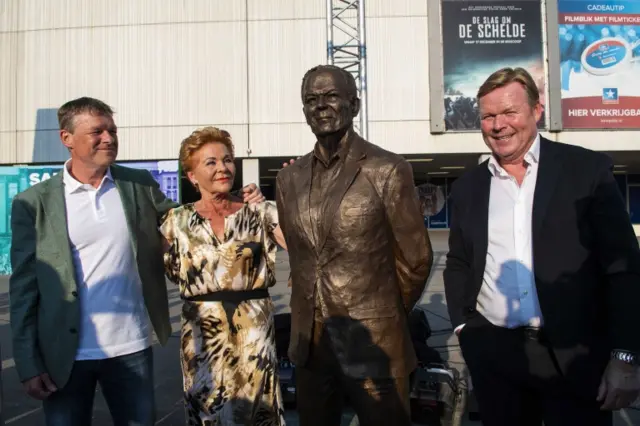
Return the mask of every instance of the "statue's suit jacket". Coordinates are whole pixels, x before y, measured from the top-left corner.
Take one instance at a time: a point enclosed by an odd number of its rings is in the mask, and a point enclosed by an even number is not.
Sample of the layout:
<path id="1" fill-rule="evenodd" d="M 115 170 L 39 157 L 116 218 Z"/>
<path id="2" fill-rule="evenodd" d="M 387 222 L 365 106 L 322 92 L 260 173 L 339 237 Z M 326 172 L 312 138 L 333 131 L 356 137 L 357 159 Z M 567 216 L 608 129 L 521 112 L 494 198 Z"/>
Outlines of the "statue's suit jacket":
<path id="1" fill-rule="evenodd" d="M 13 273 L 10 278 L 10 301 L 14 359 L 19 376 L 22 381 L 46 372 L 60 389 L 67 382 L 76 356 L 79 335 L 80 309 L 67 227 L 62 172 L 30 188 L 15 197 L 12 204 L 11 219 L 12 235 L 11 258 Z M 122 201 L 148 313 L 155 332 L 161 344 L 165 344 L 171 332 L 167 295 L 162 258 L 162 244 L 158 228 L 158 217 L 177 205 L 163 195 L 154 179 L 149 172 L 113 165 L 111 172 Z"/>
<path id="2" fill-rule="evenodd" d="M 404 377 L 416 367 L 416 357 L 407 326 L 407 314 L 422 295 L 432 264 L 432 251 L 414 186 L 412 168 L 402 157 L 379 148 L 354 134 L 344 165 L 337 178 L 330 182 L 318 216 L 321 223 L 316 241 L 312 227 L 310 208 L 310 191 L 312 180 L 313 153 L 307 154 L 292 165 L 280 171 L 277 178 L 277 203 L 281 226 L 287 243 L 291 268 L 292 290 L 291 302 L 292 324 L 289 356 L 296 365 L 304 365 L 308 358 L 316 307 L 322 311 L 324 327 L 343 372 L 352 378 Z M 317 299 L 322 300 L 323 306 L 314 306 Z M 322 297 L 316 298 L 316 292 L 320 292 Z"/>

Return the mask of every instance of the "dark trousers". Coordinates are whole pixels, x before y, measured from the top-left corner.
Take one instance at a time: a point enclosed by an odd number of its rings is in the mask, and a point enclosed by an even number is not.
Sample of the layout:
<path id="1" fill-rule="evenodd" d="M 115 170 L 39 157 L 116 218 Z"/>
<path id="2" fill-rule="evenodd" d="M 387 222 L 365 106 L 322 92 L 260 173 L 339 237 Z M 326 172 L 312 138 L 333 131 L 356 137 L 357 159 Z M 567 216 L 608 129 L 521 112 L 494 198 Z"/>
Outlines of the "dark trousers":
<path id="1" fill-rule="evenodd" d="M 307 364 L 303 366 L 296 366 L 297 405 L 300 426 L 339 426 L 341 422 L 343 406 L 346 398 L 358 416 L 360 426 L 410 426 L 409 401 L 409 377 L 396 378 L 392 377 L 359 379 L 349 377 L 343 373 L 329 342 L 321 332 L 321 323 L 316 323 L 314 329 L 314 339 Z"/>
<path id="2" fill-rule="evenodd" d="M 155 422 L 155 411 L 153 377 L 153 355 L 151 347 L 142 351 L 127 355 L 101 360 L 84 360 L 75 362 L 69 380 L 66 385 L 51 395 L 43 403 L 44 412 L 47 426 L 90 426 L 92 421 L 93 404 L 96 386 L 99 383 L 112 416 L 114 426 L 153 426 Z"/>
<path id="3" fill-rule="evenodd" d="M 563 375 L 552 351 L 547 345 L 543 333 L 525 329 L 509 329 L 493 326 L 483 318 L 480 325 L 466 325 L 458 336 L 465 361 L 469 370 L 481 417 L 484 426 L 541 426 L 544 421 L 544 426 L 565 426 L 569 425 L 592 426 L 612 426 L 612 413 L 600 410 L 600 403 L 596 402 L 597 389 L 577 389 L 576 383 L 570 383 Z"/>

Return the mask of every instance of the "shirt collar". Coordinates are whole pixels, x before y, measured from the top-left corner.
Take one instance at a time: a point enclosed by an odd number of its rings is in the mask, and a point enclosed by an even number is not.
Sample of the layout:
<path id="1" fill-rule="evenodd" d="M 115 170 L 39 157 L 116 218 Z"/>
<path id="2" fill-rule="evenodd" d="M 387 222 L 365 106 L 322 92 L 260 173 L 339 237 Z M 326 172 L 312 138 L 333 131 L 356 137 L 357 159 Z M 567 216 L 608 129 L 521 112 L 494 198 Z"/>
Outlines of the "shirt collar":
<path id="1" fill-rule="evenodd" d="M 329 167 L 336 159 L 345 159 L 350 149 L 351 144 L 353 139 L 352 135 L 350 135 L 341 141 L 339 146 L 336 152 L 326 161 L 321 153 L 317 142 L 315 146 L 313 152 L 316 159 L 322 163 L 325 167 Z"/>
<path id="2" fill-rule="evenodd" d="M 539 162 L 540 146 L 540 137 L 539 132 L 535 138 L 533 143 L 525 155 L 524 160 L 529 164 L 536 164 Z M 492 175 L 495 176 L 506 174 L 504 170 L 499 164 L 495 157 L 491 154 L 488 164 L 488 168 Z"/>
<path id="3" fill-rule="evenodd" d="M 63 182 L 66 188 L 69 193 L 73 193 L 81 189 L 86 188 L 88 184 L 84 184 L 80 182 L 70 174 L 69 169 L 71 158 L 64 163 L 63 172 Z M 110 166 L 102 180 L 101 185 L 98 187 L 100 188 L 106 180 L 113 181 Z"/>

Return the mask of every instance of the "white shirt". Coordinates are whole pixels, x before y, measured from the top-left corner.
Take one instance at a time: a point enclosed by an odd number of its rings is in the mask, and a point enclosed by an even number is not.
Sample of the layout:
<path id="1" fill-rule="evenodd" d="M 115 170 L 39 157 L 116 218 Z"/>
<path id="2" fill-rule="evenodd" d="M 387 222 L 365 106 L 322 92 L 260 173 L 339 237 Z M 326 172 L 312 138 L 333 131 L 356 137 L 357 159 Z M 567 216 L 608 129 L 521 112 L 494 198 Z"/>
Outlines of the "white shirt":
<path id="1" fill-rule="evenodd" d="M 109 170 L 98 188 L 78 182 L 68 171 L 69 161 L 63 169 L 63 175 L 68 233 L 70 242 L 81 313 L 77 360 L 100 359 L 111 358 L 136 352 L 148 348 L 152 342 L 152 332 L 142 293 L 142 288 L 123 206 L 118 190 Z"/>
<path id="2" fill-rule="evenodd" d="M 532 244 L 532 210 L 539 163 L 540 145 L 539 134 L 525 156 L 525 161 L 528 165 L 521 185 L 500 166 L 493 156 L 489 160 L 488 167 L 492 175 L 491 180 L 488 221 L 488 243 L 485 269 L 481 289 L 478 296 L 476 309 L 494 325 L 509 328 L 522 326 L 541 327 L 542 317 L 535 284 Z"/>

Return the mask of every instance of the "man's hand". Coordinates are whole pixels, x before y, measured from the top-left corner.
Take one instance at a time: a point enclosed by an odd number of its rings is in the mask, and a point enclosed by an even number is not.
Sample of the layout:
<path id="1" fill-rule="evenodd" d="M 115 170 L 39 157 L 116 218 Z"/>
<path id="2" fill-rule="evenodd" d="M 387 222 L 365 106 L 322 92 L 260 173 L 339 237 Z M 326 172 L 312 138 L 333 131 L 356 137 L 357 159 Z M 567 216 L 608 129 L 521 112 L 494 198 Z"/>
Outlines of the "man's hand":
<path id="1" fill-rule="evenodd" d="M 285 168 L 290 165 L 293 165 L 297 159 L 301 158 L 299 157 L 296 159 L 290 159 L 288 163 L 286 162 L 285 161 L 282 165 L 283 168 Z"/>
<path id="2" fill-rule="evenodd" d="M 457 336 L 459 336 L 462 330 L 465 325 L 466 324 L 462 324 L 458 326 L 454 329 L 454 334 Z"/>
<path id="3" fill-rule="evenodd" d="M 611 359 L 603 375 L 599 389 L 597 400 L 603 403 L 600 410 L 619 410 L 627 407 L 635 401 L 640 394 L 640 379 L 638 367 L 629 365 L 617 359 Z"/>
<path id="4" fill-rule="evenodd" d="M 23 386 L 27 394 L 33 398 L 40 400 L 46 399 L 49 395 L 57 390 L 57 389 L 50 377 L 46 372 L 42 374 L 34 377 L 27 380 L 23 382 Z"/>
<path id="5" fill-rule="evenodd" d="M 242 188 L 243 200 L 246 203 L 253 204 L 257 204 L 266 200 L 260 189 L 256 184 L 252 183 Z"/>

